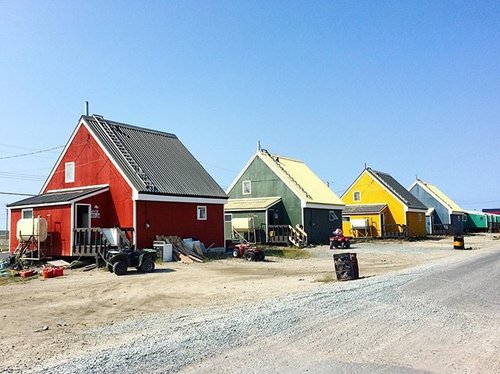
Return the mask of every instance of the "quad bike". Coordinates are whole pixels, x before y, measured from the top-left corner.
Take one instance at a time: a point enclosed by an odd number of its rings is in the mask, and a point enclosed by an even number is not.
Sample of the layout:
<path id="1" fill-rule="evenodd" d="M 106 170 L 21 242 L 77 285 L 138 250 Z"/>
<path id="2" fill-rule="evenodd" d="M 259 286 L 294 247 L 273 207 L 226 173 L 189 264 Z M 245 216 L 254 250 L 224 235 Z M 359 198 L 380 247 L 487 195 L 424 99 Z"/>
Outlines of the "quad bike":
<path id="1" fill-rule="evenodd" d="M 144 273 L 154 272 L 155 267 L 155 261 L 157 257 L 157 252 L 153 249 L 136 249 L 135 247 L 127 237 L 123 231 L 116 227 L 111 229 L 101 229 L 102 232 L 109 246 L 105 251 L 100 254 L 105 263 L 108 270 L 119 276 L 126 274 L 128 267 L 134 267 L 138 270 Z"/>
<path id="2" fill-rule="evenodd" d="M 350 248 L 350 238 L 345 236 L 342 234 L 338 235 L 334 235 L 329 238 L 330 248 L 331 249 L 335 248 L 337 249 L 339 248 L 346 249 Z"/>
<path id="3" fill-rule="evenodd" d="M 119 276 L 126 274 L 128 267 L 134 267 L 138 270 L 144 273 L 154 272 L 155 266 L 155 262 L 157 254 L 154 249 L 146 249 L 138 250 L 126 248 L 124 249 L 111 250 L 107 251 L 105 260 L 106 262 L 107 269 Z"/>
<path id="4" fill-rule="evenodd" d="M 251 248 L 249 244 L 240 244 L 236 245 L 233 251 L 233 257 L 238 258 L 244 258 L 248 261 L 263 261 L 265 257 L 265 256 L 264 252 L 260 249 L 258 248 L 252 247 Z"/>

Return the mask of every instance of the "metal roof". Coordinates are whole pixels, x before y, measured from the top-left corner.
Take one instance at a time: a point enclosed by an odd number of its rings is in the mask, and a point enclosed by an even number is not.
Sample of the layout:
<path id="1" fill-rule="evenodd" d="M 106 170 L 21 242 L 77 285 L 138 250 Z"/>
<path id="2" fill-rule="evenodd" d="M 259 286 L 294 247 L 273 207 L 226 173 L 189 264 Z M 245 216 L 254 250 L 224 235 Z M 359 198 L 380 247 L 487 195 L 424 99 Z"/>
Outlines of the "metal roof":
<path id="1" fill-rule="evenodd" d="M 109 120 L 95 114 L 94 116 L 82 116 L 83 119 L 100 141 L 131 182 L 137 191 L 145 193 L 212 198 L 227 198 L 226 194 L 216 182 L 174 134 L 143 128 Z"/>
<path id="2" fill-rule="evenodd" d="M 362 214 L 378 214 L 382 212 L 387 206 L 387 204 L 366 204 L 364 205 L 346 205 L 346 206 L 343 212 L 344 215 L 348 215 L 353 214 L 351 215 Z"/>
<path id="3" fill-rule="evenodd" d="M 436 186 L 418 179 L 417 183 L 420 182 L 439 200 L 450 209 L 455 212 L 463 212 L 463 209 L 445 194 L 437 187 Z"/>
<path id="4" fill-rule="evenodd" d="M 275 174 L 283 181 L 287 181 L 291 188 L 300 198 L 309 203 L 329 205 L 342 207 L 345 205 L 342 201 L 304 162 L 287 157 L 276 155 L 272 155 L 265 150 L 261 150 L 257 154 Z"/>
<path id="5" fill-rule="evenodd" d="M 106 186 L 97 187 L 76 189 L 64 191 L 51 192 L 27 198 L 7 205 L 7 207 L 33 206 L 38 205 L 61 203 L 68 203 L 85 198 L 86 196 L 102 190 L 103 193 L 110 188 Z"/>
<path id="6" fill-rule="evenodd" d="M 280 201 L 281 201 L 281 197 L 268 197 L 264 198 L 252 198 L 230 199 L 228 201 L 224 208 L 225 211 L 259 211 L 266 210 L 274 205 Z"/>
<path id="7" fill-rule="evenodd" d="M 388 189 L 398 198 L 409 208 L 427 210 L 428 208 L 419 200 L 414 196 L 404 187 L 395 179 L 390 175 L 386 173 L 367 168 L 367 171 L 371 173 L 375 177 Z"/>

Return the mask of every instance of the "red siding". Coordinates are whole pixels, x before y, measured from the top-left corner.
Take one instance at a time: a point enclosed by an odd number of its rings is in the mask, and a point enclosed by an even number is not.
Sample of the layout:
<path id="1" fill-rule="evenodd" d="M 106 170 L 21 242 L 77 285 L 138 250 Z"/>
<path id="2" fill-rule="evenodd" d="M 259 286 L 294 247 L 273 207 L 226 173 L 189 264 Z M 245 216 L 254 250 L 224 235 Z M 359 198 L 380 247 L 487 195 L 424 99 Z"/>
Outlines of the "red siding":
<path id="1" fill-rule="evenodd" d="M 204 242 L 206 246 L 220 247 L 224 246 L 224 238 L 223 205 L 219 204 L 168 203 L 166 202 L 154 202 L 138 201 L 136 206 L 137 212 L 137 244 L 138 248 L 151 247 L 154 240 L 156 240 L 156 235 L 176 235 L 184 238 L 189 237 L 195 237 Z M 207 220 L 197 220 L 197 206 L 202 205 L 207 207 Z M 145 228 L 147 222 L 150 228 Z"/>
<path id="2" fill-rule="evenodd" d="M 52 239 L 51 251 L 48 247 L 45 253 L 48 256 L 71 256 L 71 208 L 69 204 L 68 205 L 48 207 L 33 208 L 33 216 L 38 217 L 39 216 L 46 219 L 48 224 L 48 232 L 51 233 Z M 17 222 L 21 217 L 21 209 L 12 209 L 11 214 L 10 249 L 12 253 L 18 245 L 16 231 Z M 49 245 L 48 241 L 45 245 Z"/>
<path id="3" fill-rule="evenodd" d="M 110 188 L 110 194 L 112 202 L 105 207 L 115 221 L 112 224 L 116 223 L 123 227 L 133 227 L 133 212 L 132 189 L 117 169 L 112 163 L 85 126 L 81 125 L 77 132 L 60 163 L 43 192 L 50 190 L 89 186 L 105 184 L 109 184 Z M 65 162 L 75 162 L 75 182 L 71 183 L 65 183 Z"/>

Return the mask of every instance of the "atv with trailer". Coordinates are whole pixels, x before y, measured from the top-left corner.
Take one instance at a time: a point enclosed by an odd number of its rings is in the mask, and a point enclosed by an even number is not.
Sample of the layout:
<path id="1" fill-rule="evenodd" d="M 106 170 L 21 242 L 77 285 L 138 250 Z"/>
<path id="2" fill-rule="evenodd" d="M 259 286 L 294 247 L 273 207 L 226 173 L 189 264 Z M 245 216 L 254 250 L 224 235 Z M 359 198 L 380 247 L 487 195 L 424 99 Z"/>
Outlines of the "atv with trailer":
<path id="1" fill-rule="evenodd" d="M 238 258 L 244 258 L 248 261 L 263 261 L 265 257 L 264 251 L 261 249 L 255 247 L 251 247 L 250 244 L 246 243 L 244 244 L 237 244 L 234 249 L 233 252 L 233 257 Z"/>

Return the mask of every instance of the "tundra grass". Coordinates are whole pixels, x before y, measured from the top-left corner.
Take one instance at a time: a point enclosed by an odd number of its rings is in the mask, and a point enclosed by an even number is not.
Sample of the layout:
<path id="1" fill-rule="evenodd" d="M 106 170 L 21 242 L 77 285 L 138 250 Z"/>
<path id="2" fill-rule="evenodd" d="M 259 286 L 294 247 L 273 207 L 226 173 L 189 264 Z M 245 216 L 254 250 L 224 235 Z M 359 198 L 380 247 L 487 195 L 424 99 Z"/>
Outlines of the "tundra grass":
<path id="1" fill-rule="evenodd" d="M 265 256 L 275 257 L 279 257 L 287 259 L 306 259 L 311 257 L 311 253 L 303 249 L 293 248 L 282 248 L 268 247 L 264 248 Z"/>

